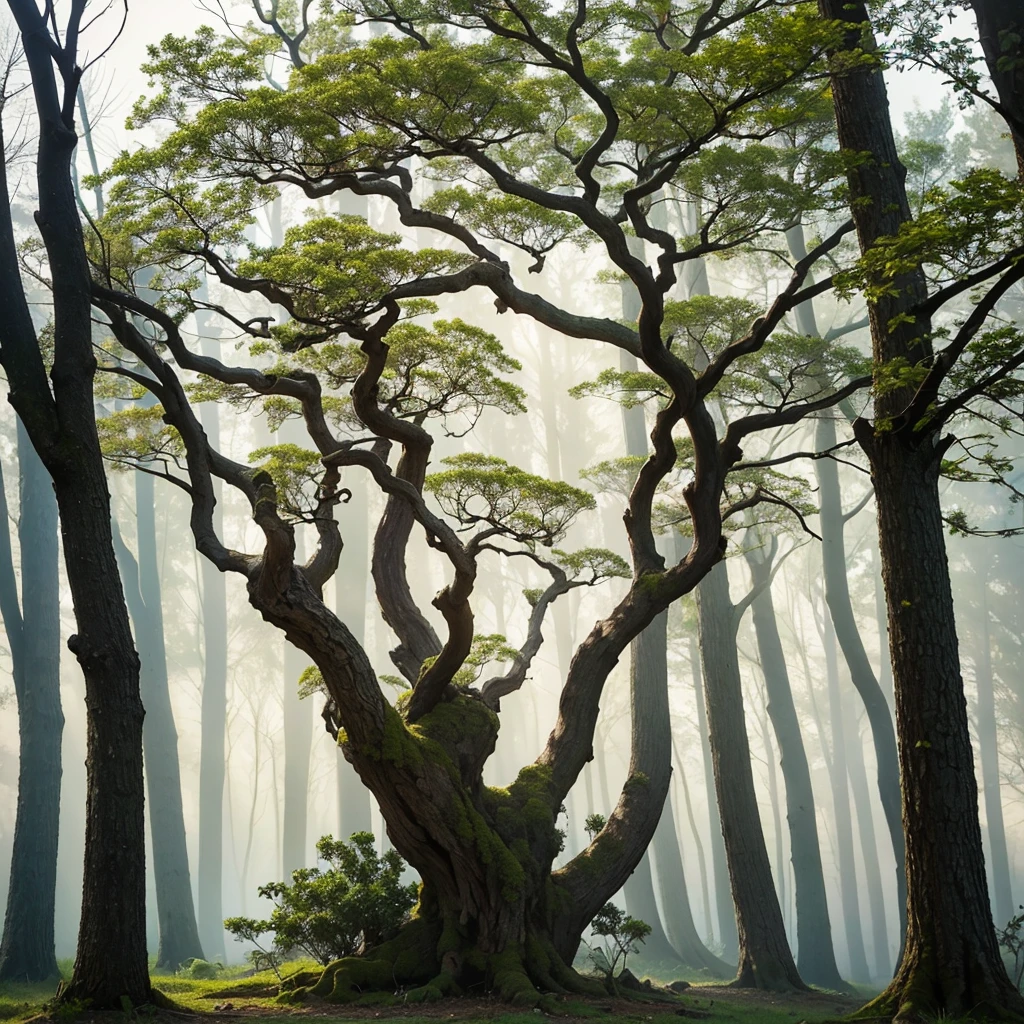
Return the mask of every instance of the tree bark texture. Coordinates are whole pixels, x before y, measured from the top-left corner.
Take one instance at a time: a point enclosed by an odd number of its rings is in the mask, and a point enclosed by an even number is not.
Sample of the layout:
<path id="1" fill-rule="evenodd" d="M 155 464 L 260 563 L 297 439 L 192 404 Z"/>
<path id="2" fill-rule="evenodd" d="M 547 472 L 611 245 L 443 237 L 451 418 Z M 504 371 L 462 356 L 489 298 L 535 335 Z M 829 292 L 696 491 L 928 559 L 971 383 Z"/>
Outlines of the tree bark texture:
<path id="1" fill-rule="evenodd" d="M 922 426 L 901 414 L 908 397 L 904 389 L 875 397 L 876 426 L 858 420 L 855 431 L 870 461 L 878 513 L 879 547 L 887 607 L 902 788 L 907 880 L 907 931 L 903 957 L 892 983 L 873 1004 L 875 1011 L 904 1019 L 927 1015 L 1024 1016 L 1024 999 L 1011 985 L 999 953 L 991 918 L 978 813 L 977 791 L 938 490 L 941 459 L 949 443 L 934 424 Z M 863 250 L 910 219 L 903 169 L 897 157 L 882 71 L 862 66 L 831 78 L 840 147 L 871 156 L 849 168 L 851 208 Z M 923 272 L 915 269 L 895 281 L 894 292 L 869 307 L 875 363 L 901 357 L 914 363 L 929 355 L 928 322 L 900 315 L 920 304 L 927 292 Z M 871 26 L 864 4 L 819 0 L 821 14 L 847 23 L 846 48 L 867 43 Z"/>
<path id="2" fill-rule="evenodd" d="M 746 727 L 736 641 L 735 609 L 730 598 L 726 564 L 720 561 L 701 582 L 696 590 L 707 716 L 717 796 L 735 910 L 739 949 L 736 985 L 778 991 L 802 990 L 806 988 L 793 961 L 771 872 L 756 799 Z"/>
<path id="3" fill-rule="evenodd" d="M 91 283 L 69 164 L 77 141 L 71 118 L 72 101 L 62 103 L 54 73 L 48 27 L 33 0 L 8 0 L 22 37 L 39 117 L 37 222 L 46 248 L 53 287 L 54 359 L 49 386 L 21 282 L 14 235 L 6 203 L 0 216 L 0 354 L 9 380 L 10 398 L 53 481 L 59 513 L 65 563 L 78 629 L 68 642 L 84 673 L 87 705 L 87 792 L 83 900 L 76 964 L 65 996 L 86 1001 L 96 1010 L 146 1003 L 150 997 L 145 932 L 145 845 L 142 746 L 143 708 L 139 692 L 139 669 L 112 542 L 109 495 L 94 417 L 92 384 L 96 366 L 92 346 Z M 0 187 L 5 193 L 8 185 L 3 171 Z"/>
<path id="4" fill-rule="evenodd" d="M 7 503 L 0 475 L 0 603 L 13 663 L 13 678 L 18 705 L 19 739 L 19 779 L 10 879 L 0 952 L 0 981 L 39 982 L 59 977 L 54 948 L 54 923 L 61 782 L 61 741 L 64 722 L 60 697 L 60 644 L 57 509 L 50 479 L 19 422 L 17 448 L 20 476 L 18 525 L 21 579 L 20 599 L 12 560 Z"/>

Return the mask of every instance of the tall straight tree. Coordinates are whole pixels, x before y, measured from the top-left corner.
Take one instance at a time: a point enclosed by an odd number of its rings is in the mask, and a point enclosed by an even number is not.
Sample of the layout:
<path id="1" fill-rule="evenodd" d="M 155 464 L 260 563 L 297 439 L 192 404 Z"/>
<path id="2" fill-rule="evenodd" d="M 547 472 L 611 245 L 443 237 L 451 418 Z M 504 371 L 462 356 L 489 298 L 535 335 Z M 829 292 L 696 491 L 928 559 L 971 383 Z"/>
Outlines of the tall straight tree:
<path id="1" fill-rule="evenodd" d="M 906 906 L 905 851 L 902 826 L 899 767 L 894 726 L 888 702 L 869 660 L 854 612 L 849 590 L 845 534 L 847 515 L 844 511 L 837 463 L 831 457 L 814 460 L 815 479 L 818 489 L 819 517 L 825 597 L 835 634 L 850 672 L 851 679 L 866 711 L 874 747 L 878 790 L 893 851 L 901 934 L 905 929 Z M 814 423 L 816 449 L 821 452 L 832 451 L 838 442 L 835 411 L 817 416 Z M 795 309 L 795 321 L 800 332 L 809 337 L 820 337 L 813 302 L 806 302 Z M 801 259 L 806 250 L 803 226 L 797 225 L 786 232 L 787 244 L 794 259 Z"/>
<path id="2" fill-rule="evenodd" d="M 80 75 L 76 49 L 86 3 L 72 0 L 65 29 L 58 39 L 33 0 L 7 0 L 17 24 L 31 76 L 38 126 L 37 180 L 39 209 L 36 215 L 53 289 L 53 361 L 49 379 L 21 280 L 16 240 L 7 203 L 0 206 L 0 359 L 7 374 L 12 403 L 53 482 L 59 512 L 65 564 L 79 631 L 68 641 L 82 668 L 87 692 L 87 800 L 83 900 L 77 955 L 72 978 L 64 990 L 66 998 L 88 1000 L 96 1010 L 144 1004 L 150 997 L 145 928 L 145 846 L 142 747 L 143 708 L 139 692 L 139 668 L 112 543 L 109 496 L 94 418 L 92 384 L 95 372 L 90 301 L 90 275 L 70 168 L 75 147 L 74 110 Z M 0 187 L 7 193 L 6 164 L 0 158 Z"/>
<path id="3" fill-rule="evenodd" d="M 703 668 L 706 709 L 716 789 L 737 923 L 739 951 L 736 981 L 737 985 L 779 991 L 801 991 L 807 989 L 793 960 L 773 879 L 756 799 L 745 717 L 736 638 L 740 615 L 754 595 L 753 591 L 739 606 L 730 597 L 727 566 L 723 560 L 700 583 L 696 590 L 701 658 Z"/>
<path id="4" fill-rule="evenodd" d="M 776 563 L 777 541 L 754 529 L 744 552 L 756 593 L 751 605 L 752 617 L 765 685 L 768 712 L 778 745 L 785 790 L 786 810 L 794 877 L 798 958 L 797 965 L 801 977 L 810 983 L 832 989 L 844 988 L 835 959 L 818 834 L 815 798 L 787 666 L 777 622 L 771 588 Z"/>
<path id="5" fill-rule="evenodd" d="M 0 949 L 0 981 L 41 981 L 58 977 L 54 945 L 54 922 L 61 781 L 61 743 L 64 721 L 60 696 L 60 636 L 57 508 L 51 481 L 19 421 L 17 431 L 19 486 L 18 534 L 20 557 L 20 594 L 13 562 L 6 491 L 0 474 L 0 607 L 12 660 L 19 719 L 19 778 L 10 881 Z"/>
<path id="6" fill-rule="evenodd" d="M 973 402 L 995 394 L 1003 402 L 1021 394 L 1012 374 L 1024 363 L 1024 347 L 1017 332 L 997 340 L 987 330 L 1001 298 L 1024 274 L 1019 233 L 1019 196 L 1011 184 L 999 176 L 976 177 L 920 217 L 926 229 L 939 227 L 939 242 L 916 233 L 892 130 L 883 72 L 872 52 L 871 24 L 864 4 L 842 0 L 818 0 L 822 16 L 844 25 L 845 41 L 834 57 L 832 91 L 840 147 L 858 159 L 847 162 L 851 207 L 862 251 L 876 373 L 875 421 L 857 420 L 854 431 L 870 462 L 878 512 L 879 542 L 887 607 L 902 785 L 908 898 L 906 942 L 895 979 L 872 1005 L 877 1015 L 965 1014 L 994 1017 L 1024 1015 L 1024 1000 L 1009 981 L 996 942 L 988 896 L 978 812 L 978 798 L 944 538 L 938 479 L 957 436 L 947 432 L 951 420 Z M 987 284 L 968 315 L 953 325 L 948 342 L 935 347 L 931 322 L 950 299 Z M 922 268 L 925 261 L 939 261 L 955 237 L 962 247 L 960 271 L 931 289 Z M 985 209 L 983 239 L 977 239 L 979 207 Z M 915 367 L 916 374 L 900 374 L 900 367 Z"/>
<path id="7" fill-rule="evenodd" d="M 137 558 L 130 552 L 115 527 L 114 541 L 141 662 L 140 687 L 146 711 L 143 739 L 159 935 L 156 966 L 173 972 L 188 959 L 203 959 L 193 900 L 182 801 L 178 741 L 170 694 L 165 642 L 156 526 L 154 477 L 139 470 L 134 474 Z"/>
<path id="8" fill-rule="evenodd" d="M 201 945 L 208 958 L 224 957 L 223 900 L 223 847 L 226 764 L 228 629 L 226 578 L 208 559 L 200 559 L 200 571 L 203 647 L 200 741 L 199 821 L 197 880 L 198 905 L 197 922 Z M 199 413 L 203 428 L 212 445 L 220 445 L 220 413 L 215 401 L 200 405 Z M 202 352 L 211 358 L 218 349 L 208 310 L 196 310 L 196 321 Z M 216 530 L 223 530 L 223 511 L 220 481 L 215 484 L 213 519 Z"/>
<path id="9" fill-rule="evenodd" d="M 651 959 L 664 960 L 676 956 L 689 967 L 710 972 L 712 976 L 726 976 L 729 968 L 701 942 L 694 925 L 679 849 L 672 802 L 666 799 L 652 845 L 660 854 L 657 869 L 668 884 L 662 886 L 665 926 L 655 898 L 654 873 L 649 850 L 624 886 L 629 913 L 651 925 L 652 933 L 645 942 L 645 952 L 649 944 Z M 634 730 L 646 730 L 649 741 L 665 748 L 671 760 L 671 723 L 668 693 L 668 611 L 657 617 L 631 645 L 630 662 L 631 709 Z M 642 405 L 622 406 L 622 422 L 627 458 L 640 465 L 649 452 L 645 412 Z M 621 285 L 623 314 L 627 321 L 636 321 L 642 308 L 636 288 L 627 280 Z M 636 373 L 638 369 L 636 358 L 627 352 L 620 352 L 620 368 L 625 373 Z M 642 253 L 643 246 L 635 239 L 630 242 L 635 253 Z M 665 932 L 669 919 L 672 923 L 671 936 Z"/>

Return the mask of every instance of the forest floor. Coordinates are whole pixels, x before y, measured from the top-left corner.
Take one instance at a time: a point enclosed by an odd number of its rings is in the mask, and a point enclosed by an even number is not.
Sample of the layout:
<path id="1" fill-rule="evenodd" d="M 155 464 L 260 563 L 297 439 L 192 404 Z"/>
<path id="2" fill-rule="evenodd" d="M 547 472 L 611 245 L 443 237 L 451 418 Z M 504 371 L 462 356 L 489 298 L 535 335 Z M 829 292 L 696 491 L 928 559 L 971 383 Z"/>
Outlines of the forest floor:
<path id="1" fill-rule="evenodd" d="M 208 1024 L 234 1024 L 245 1019 L 254 1024 L 302 1024 L 301 1017 L 314 1018 L 308 1024 L 397 1020 L 404 1024 L 534 1024 L 546 1017 L 576 1024 L 681 1024 L 685 1020 L 703 1020 L 713 1024 L 813 1024 L 846 1016 L 862 1005 L 869 993 L 853 996 L 821 991 L 790 995 L 732 989 L 720 984 L 695 984 L 683 994 L 665 1001 L 648 1002 L 632 999 L 585 1000 L 566 996 L 560 1014 L 516 1011 L 498 1000 L 468 996 L 428 1004 L 379 1006 L 338 1005 L 315 1000 L 299 1005 L 281 1005 L 273 997 L 277 979 L 269 973 L 242 978 L 228 976 L 205 980 L 153 973 L 153 986 L 179 1006 L 176 1011 L 95 1014 L 74 1006 L 48 1007 L 55 986 L 0 984 L 0 1024 L 72 1024 L 120 1024 L 134 1019 L 141 1024 L 185 1024 L 190 1020 Z"/>

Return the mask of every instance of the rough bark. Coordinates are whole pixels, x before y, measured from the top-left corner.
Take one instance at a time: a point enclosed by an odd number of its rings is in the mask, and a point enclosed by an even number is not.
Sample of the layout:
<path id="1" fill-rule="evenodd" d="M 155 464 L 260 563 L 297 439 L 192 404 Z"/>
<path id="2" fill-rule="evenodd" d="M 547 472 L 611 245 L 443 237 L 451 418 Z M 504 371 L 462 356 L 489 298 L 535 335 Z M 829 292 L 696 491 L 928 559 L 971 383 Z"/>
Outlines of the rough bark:
<path id="1" fill-rule="evenodd" d="M 798 958 L 797 965 L 801 977 L 810 983 L 832 989 L 845 987 L 835 961 L 818 835 L 814 796 L 807 759 L 776 619 L 770 584 L 772 562 L 760 551 L 750 550 L 747 555 L 754 586 L 760 589 L 751 606 L 754 628 L 767 693 L 767 709 L 778 745 L 785 790 L 786 810 L 794 875 Z"/>
<path id="2" fill-rule="evenodd" d="M 17 448 L 20 473 L 18 527 L 22 583 L 20 600 L 11 552 L 8 511 L 2 475 L 0 481 L 0 605 L 13 663 L 13 678 L 18 705 L 19 743 L 18 795 L 8 894 L 0 952 L 0 981 L 37 982 L 58 977 L 54 946 L 54 922 L 61 781 L 61 739 L 64 722 L 60 698 L 60 644 L 57 509 L 50 479 L 19 422 Z"/>
<path id="3" fill-rule="evenodd" d="M 1021 44 L 1021 33 L 1024 28 L 1024 14 L 1017 5 L 1001 0 L 971 0 L 971 6 L 977 22 L 979 38 L 989 72 L 996 89 L 1002 113 L 1008 124 L 1015 151 L 1020 176 L 1024 179 L 1024 70 L 1019 59 Z"/>
<path id="4" fill-rule="evenodd" d="M 730 598 L 726 563 L 720 562 L 701 582 L 696 590 L 707 716 L 717 796 L 736 917 L 739 951 L 736 985 L 776 991 L 798 991 L 806 988 L 793 961 L 773 880 L 757 806 L 743 706 L 742 688 L 737 654 L 735 609 Z"/>
<path id="5" fill-rule="evenodd" d="M 902 787 L 908 899 L 906 940 L 902 960 L 892 983 L 872 1005 L 871 1011 L 904 1019 L 925 1015 L 1024 1016 L 1024 1000 L 1010 983 L 1000 957 L 990 912 L 978 813 L 977 793 L 938 489 L 941 460 L 949 442 L 940 435 L 941 423 L 919 426 L 919 415 L 905 416 L 902 409 L 912 397 L 903 389 L 876 397 L 875 413 L 885 419 L 878 430 L 859 420 L 855 431 L 870 461 L 878 512 L 879 546 L 887 607 Z M 910 219 L 903 170 L 896 153 L 882 71 L 863 67 L 831 78 L 840 147 L 872 156 L 848 170 L 851 206 L 862 250 Z M 893 292 L 869 307 L 874 359 L 882 363 L 901 356 L 913 363 L 929 355 L 928 322 L 922 317 L 899 317 L 923 301 L 927 284 L 918 269 L 895 280 Z M 818 0 L 822 15 L 847 22 L 846 47 L 862 46 L 871 27 L 863 4 Z"/>
<path id="6" fill-rule="evenodd" d="M 94 419 L 92 385 L 96 365 L 92 347 L 91 285 L 70 169 L 76 138 L 72 120 L 77 79 L 72 69 L 76 55 L 60 50 L 70 80 L 59 95 L 48 26 L 32 0 L 8 0 L 20 32 L 31 76 L 39 123 L 37 171 L 39 208 L 36 219 L 46 248 L 53 287 L 54 357 L 50 389 L 22 287 L 8 206 L 0 214 L 0 351 L 9 382 L 10 398 L 53 481 L 59 512 L 65 564 L 78 630 L 68 642 L 84 673 L 87 705 L 87 795 L 83 902 L 76 962 L 65 996 L 88 1001 L 95 1010 L 146 1003 L 150 995 L 145 934 L 145 847 L 142 742 L 143 708 L 139 693 L 139 668 L 112 544 L 109 495 Z M 75 3 L 69 16 L 80 22 L 84 5 Z M 6 172 L 1 173 L 0 191 L 7 192 Z"/>
<path id="7" fill-rule="evenodd" d="M 196 922 L 188 858 L 181 790 L 177 735 L 170 698 L 157 552 L 154 481 L 152 475 L 135 473 L 135 497 L 138 562 L 115 537 L 129 610 L 133 621 L 141 661 L 140 688 L 147 712 L 143 733 L 144 760 L 147 789 L 159 936 L 156 966 L 172 972 L 190 958 L 204 959 Z"/>

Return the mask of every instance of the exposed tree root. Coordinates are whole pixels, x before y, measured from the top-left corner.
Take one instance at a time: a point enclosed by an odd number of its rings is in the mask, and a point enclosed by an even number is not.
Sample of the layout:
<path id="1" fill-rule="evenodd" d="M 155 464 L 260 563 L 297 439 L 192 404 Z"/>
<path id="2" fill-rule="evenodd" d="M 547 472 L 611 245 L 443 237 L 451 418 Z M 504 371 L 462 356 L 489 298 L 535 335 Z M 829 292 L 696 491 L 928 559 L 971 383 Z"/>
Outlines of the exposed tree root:
<path id="1" fill-rule="evenodd" d="M 895 978 L 881 994 L 852 1015 L 857 1022 L 884 1021 L 896 1024 L 924 1024 L 943 1017 L 969 1018 L 974 1020 L 1024 1024 L 1024 1002 L 1016 991 L 1007 987 L 979 966 L 975 971 L 942 971 L 930 956 L 921 955 L 916 958 L 906 957 Z M 966 979 L 957 974 L 971 974 Z"/>
<path id="2" fill-rule="evenodd" d="M 341 959 L 326 966 L 321 972 L 300 972 L 284 982 L 277 1000 L 288 1003 L 301 1002 L 310 995 L 335 1003 L 385 1004 L 393 1002 L 430 1002 L 461 993 L 468 987 L 483 987 L 511 1005 L 529 1007 L 555 1006 L 553 996 L 573 995 L 605 997 L 610 993 L 602 982 L 582 976 L 561 959 L 548 939 L 531 937 L 524 946 L 512 943 L 501 952 L 486 953 L 466 942 L 454 927 L 444 928 L 423 918 L 414 918 L 391 940 L 362 956 Z"/>

